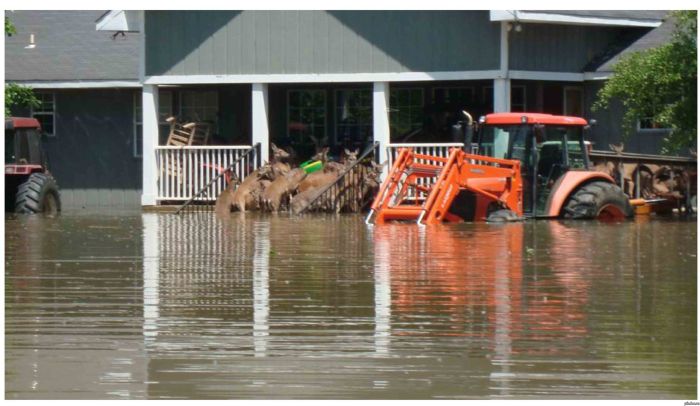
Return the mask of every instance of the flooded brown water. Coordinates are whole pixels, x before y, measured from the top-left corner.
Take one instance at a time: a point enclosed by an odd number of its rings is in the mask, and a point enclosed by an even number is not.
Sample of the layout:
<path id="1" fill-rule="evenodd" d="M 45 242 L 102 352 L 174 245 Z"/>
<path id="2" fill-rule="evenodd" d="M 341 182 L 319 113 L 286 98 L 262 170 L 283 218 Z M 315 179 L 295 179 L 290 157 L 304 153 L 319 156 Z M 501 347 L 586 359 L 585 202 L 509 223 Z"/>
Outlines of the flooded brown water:
<path id="1" fill-rule="evenodd" d="M 697 397 L 697 224 L 693 221 L 653 219 L 621 223 L 537 221 L 505 225 L 467 224 L 419 228 L 413 225 L 366 226 L 360 216 L 296 217 L 235 214 L 225 223 L 208 214 L 131 214 L 119 215 L 65 214 L 55 219 L 28 217 L 6 219 L 5 296 L 5 395 L 7 399 L 82 398 L 352 398 L 663 398 L 692 399 Z"/>

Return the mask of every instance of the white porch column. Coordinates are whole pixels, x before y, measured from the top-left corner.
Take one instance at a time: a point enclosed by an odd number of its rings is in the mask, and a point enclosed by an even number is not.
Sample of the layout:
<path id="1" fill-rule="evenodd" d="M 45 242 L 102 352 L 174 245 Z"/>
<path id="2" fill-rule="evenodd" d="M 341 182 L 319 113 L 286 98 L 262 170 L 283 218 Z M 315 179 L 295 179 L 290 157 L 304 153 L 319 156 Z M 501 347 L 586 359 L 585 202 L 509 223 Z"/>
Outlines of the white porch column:
<path id="1" fill-rule="evenodd" d="M 511 87 L 510 79 L 494 79 L 494 93 L 493 97 L 494 103 L 494 112 L 509 112 L 511 108 L 510 103 L 511 98 L 510 95 L 510 85 Z"/>
<path id="2" fill-rule="evenodd" d="M 390 142 L 389 106 L 389 82 L 373 82 L 373 133 L 374 141 L 379 141 L 379 163 L 383 163 L 388 160 L 387 147 Z M 385 166 L 382 175 L 383 180 L 388 173 L 389 168 Z"/>
<path id="3" fill-rule="evenodd" d="M 510 112 L 510 99 L 511 101 L 510 91 L 511 85 L 509 75 L 509 47 L 508 26 L 509 22 L 501 21 L 500 40 L 500 77 L 494 80 L 493 93 L 494 112 Z"/>
<path id="4" fill-rule="evenodd" d="M 142 206 L 151 206 L 156 205 L 158 171 L 156 161 L 156 148 L 158 144 L 159 133 L 158 118 L 158 87 L 155 85 L 150 85 L 144 84 L 142 88 L 142 183 L 142 191 L 141 202 Z"/>
<path id="5" fill-rule="evenodd" d="M 268 113 L 268 83 L 252 83 L 252 144 L 254 145 L 259 142 L 261 145 L 261 157 L 260 162 L 263 163 L 269 160 L 269 136 Z"/>

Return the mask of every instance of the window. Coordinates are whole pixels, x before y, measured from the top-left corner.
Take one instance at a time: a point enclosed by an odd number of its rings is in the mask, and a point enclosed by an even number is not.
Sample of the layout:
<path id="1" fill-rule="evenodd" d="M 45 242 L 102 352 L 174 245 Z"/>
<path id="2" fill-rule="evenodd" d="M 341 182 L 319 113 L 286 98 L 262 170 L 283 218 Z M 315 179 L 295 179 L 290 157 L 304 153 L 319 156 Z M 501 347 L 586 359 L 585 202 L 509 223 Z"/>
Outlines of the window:
<path id="1" fill-rule="evenodd" d="M 510 112 L 525 112 L 527 107 L 526 104 L 526 87 L 523 85 L 512 85 L 511 88 L 511 105 Z"/>
<path id="2" fill-rule="evenodd" d="M 637 130 L 646 131 L 644 130 L 657 131 L 670 131 L 670 128 L 665 127 L 654 119 L 655 112 L 653 108 L 646 116 L 640 118 L 637 122 Z"/>
<path id="3" fill-rule="evenodd" d="M 180 99 L 180 120 L 184 122 L 208 122 L 213 124 L 215 128 L 218 121 L 218 91 L 182 91 Z"/>
<path id="4" fill-rule="evenodd" d="M 486 109 L 487 112 L 493 112 L 494 108 L 494 90 L 492 86 L 486 86 L 482 88 L 482 104 Z"/>
<path id="5" fill-rule="evenodd" d="M 424 108 L 423 89 L 419 88 L 400 88 L 398 89 L 391 89 L 390 94 L 390 116 L 391 136 L 394 137 L 404 138 L 419 129 L 422 129 L 424 118 Z"/>
<path id="6" fill-rule="evenodd" d="M 139 159 L 142 155 L 142 120 L 143 116 L 142 111 L 142 94 L 138 92 L 134 94 L 133 138 L 133 156 Z M 172 102 L 173 96 L 171 91 L 159 91 L 158 97 L 159 101 L 159 123 L 160 135 L 169 133 L 169 123 L 165 120 L 172 115 Z"/>
<path id="7" fill-rule="evenodd" d="M 345 147 L 350 148 L 360 148 L 366 144 L 372 137 L 372 95 L 370 89 L 342 89 L 336 91 L 336 113 L 335 117 L 336 125 L 336 141 Z"/>
<path id="8" fill-rule="evenodd" d="M 291 142 L 301 144 L 309 144 L 310 140 L 309 135 L 321 140 L 326 136 L 326 91 L 313 89 L 300 89 L 298 90 L 288 90 L 287 95 L 287 104 L 288 108 L 287 121 L 287 132 Z"/>
<path id="9" fill-rule="evenodd" d="M 470 87 L 437 87 L 433 89 L 433 103 L 441 105 L 446 105 L 461 109 L 468 107 L 474 102 L 474 88 Z"/>
<path id="10" fill-rule="evenodd" d="M 39 121 L 43 132 L 50 136 L 55 136 L 55 93 L 37 93 L 37 97 L 40 103 L 38 107 L 31 109 L 31 115 Z"/>

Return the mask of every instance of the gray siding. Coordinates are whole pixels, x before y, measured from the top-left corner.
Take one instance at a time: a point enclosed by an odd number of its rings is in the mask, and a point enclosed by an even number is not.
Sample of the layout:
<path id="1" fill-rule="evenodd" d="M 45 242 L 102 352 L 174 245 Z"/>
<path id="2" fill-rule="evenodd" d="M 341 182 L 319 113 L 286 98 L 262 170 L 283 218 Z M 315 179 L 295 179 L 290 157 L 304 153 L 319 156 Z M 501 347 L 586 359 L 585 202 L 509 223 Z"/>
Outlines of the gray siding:
<path id="1" fill-rule="evenodd" d="M 49 168 L 57 180 L 61 191 L 63 204 L 65 209 L 117 207 L 126 208 L 140 206 L 141 173 L 141 159 L 133 157 L 133 104 L 134 90 L 78 90 L 56 92 L 56 136 L 47 139 L 44 144 L 49 158 Z"/>
<path id="2" fill-rule="evenodd" d="M 622 33 L 626 33 L 630 30 L 616 27 L 560 25 L 550 24 L 522 24 L 522 32 L 510 31 L 509 60 L 510 69 L 517 70 L 574 72 L 583 72 L 590 61 L 604 54 L 606 50 L 615 45 Z M 633 29 L 640 37 L 649 29 Z"/>
<path id="3" fill-rule="evenodd" d="M 584 101 L 587 117 L 596 119 L 598 124 L 590 129 L 590 140 L 592 141 L 594 149 L 609 151 L 609 144 L 618 144 L 624 141 L 625 146 L 624 151 L 627 152 L 651 154 L 660 154 L 664 136 L 668 134 L 666 130 L 648 130 L 636 131 L 623 141 L 623 132 L 621 123 L 624 112 L 624 108 L 621 102 L 615 100 L 607 109 L 600 111 L 592 112 L 591 107 L 595 101 L 599 90 L 603 86 L 603 82 L 585 82 L 584 87 Z"/>
<path id="4" fill-rule="evenodd" d="M 57 11 L 35 10 L 33 11 L 6 11 L 6 15 L 11 19 L 16 27 L 17 33 L 11 36 L 5 36 L 5 80 L 12 81 L 87 80 L 138 80 L 139 33 L 128 33 L 114 37 L 112 32 L 96 31 L 95 20 L 104 12 L 100 11 Z M 36 49 L 24 49 L 29 43 L 29 37 L 32 32 L 35 36 Z"/>
<path id="5" fill-rule="evenodd" d="M 146 15 L 147 75 L 260 74 L 347 73 L 464 71 L 499 69 L 499 24 L 490 22 L 488 11 L 199 11 L 147 11 Z"/>

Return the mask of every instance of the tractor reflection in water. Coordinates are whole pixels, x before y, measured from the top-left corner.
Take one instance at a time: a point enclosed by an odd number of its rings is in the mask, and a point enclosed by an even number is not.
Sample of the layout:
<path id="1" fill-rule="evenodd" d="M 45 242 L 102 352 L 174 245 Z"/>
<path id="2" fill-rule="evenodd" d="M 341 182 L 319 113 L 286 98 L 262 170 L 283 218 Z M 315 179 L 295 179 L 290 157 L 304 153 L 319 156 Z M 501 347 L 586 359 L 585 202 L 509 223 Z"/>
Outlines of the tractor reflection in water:
<path id="1" fill-rule="evenodd" d="M 549 240 L 546 254 L 526 245 L 526 240 L 532 242 L 532 228 L 521 222 L 497 226 L 482 224 L 467 234 L 451 227 L 428 227 L 417 233 L 407 233 L 403 224 L 374 228 L 375 266 L 391 276 L 391 292 L 392 324 L 399 326 L 410 325 L 421 319 L 421 314 L 433 313 L 438 308 L 443 317 L 431 320 L 424 330 L 398 328 L 391 331 L 394 336 L 434 335 L 469 338 L 479 340 L 493 351 L 496 358 L 503 360 L 517 354 L 571 356 L 585 356 L 584 343 L 588 334 L 586 307 L 589 301 L 590 276 L 585 273 L 578 253 L 581 230 L 554 221 L 547 224 L 547 236 L 539 235 L 538 239 Z M 461 257 L 448 254 L 462 251 L 469 246 L 470 256 Z M 405 243 L 394 244 L 399 239 Z"/>

